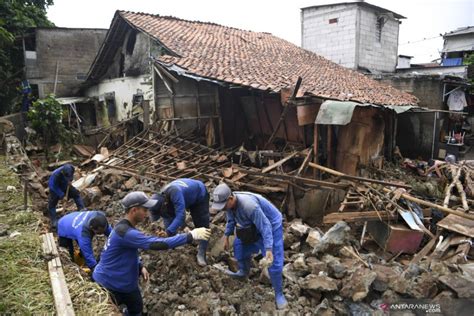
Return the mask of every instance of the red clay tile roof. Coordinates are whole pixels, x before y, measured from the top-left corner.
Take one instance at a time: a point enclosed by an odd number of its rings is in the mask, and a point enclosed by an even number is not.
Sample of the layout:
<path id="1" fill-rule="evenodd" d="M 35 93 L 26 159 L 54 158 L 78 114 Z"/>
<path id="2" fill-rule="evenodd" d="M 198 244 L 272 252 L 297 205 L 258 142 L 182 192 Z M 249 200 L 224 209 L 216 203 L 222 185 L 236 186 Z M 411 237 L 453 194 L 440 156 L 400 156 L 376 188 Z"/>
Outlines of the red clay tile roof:
<path id="1" fill-rule="evenodd" d="M 119 15 L 125 19 L 129 24 L 153 37 L 178 56 L 163 55 L 158 59 L 167 65 L 174 64 L 185 69 L 188 73 L 263 90 L 271 90 L 277 92 L 282 88 L 294 86 L 299 75 L 303 78 L 301 88 L 306 94 L 329 99 L 348 100 L 385 105 L 399 105 L 416 104 L 418 101 L 416 97 L 371 79 L 357 72 L 338 65 L 316 54 L 303 49 L 287 41 L 266 33 L 247 31 L 215 24 L 133 12 L 119 11 Z"/>

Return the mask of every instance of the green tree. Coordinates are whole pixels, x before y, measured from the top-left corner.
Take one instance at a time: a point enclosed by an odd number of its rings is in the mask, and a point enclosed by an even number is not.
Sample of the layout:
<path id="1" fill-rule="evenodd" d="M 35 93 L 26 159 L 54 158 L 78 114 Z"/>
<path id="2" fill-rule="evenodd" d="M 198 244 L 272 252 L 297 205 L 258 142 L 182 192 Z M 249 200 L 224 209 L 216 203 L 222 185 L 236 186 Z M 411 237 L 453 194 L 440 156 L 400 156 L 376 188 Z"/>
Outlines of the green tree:
<path id="1" fill-rule="evenodd" d="M 35 27 L 42 27 L 55 26 L 47 19 L 46 10 L 48 6 L 53 4 L 53 0 L 0 0 L 0 116 L 10 112 L 15 104 L 19 102 L 19 94 L 18 90 L 19 84 L 24 75 L 24 64 L 22 38 L 29 29 Z"/>
<path id="2" fill-rule="evenodd" d="M 65 127 L 62 122 L 63 114 L 63 108 L 53 95 L 49 95 L 44 99 L 38 100 L 33 103 L 27 115 L 32 127 L 42 139 L 46 156 L 48 159 L 49 153 L 48 149 L 51 144 L 59 142 L 65 144 L 71 141 L 72 135 Z"/>

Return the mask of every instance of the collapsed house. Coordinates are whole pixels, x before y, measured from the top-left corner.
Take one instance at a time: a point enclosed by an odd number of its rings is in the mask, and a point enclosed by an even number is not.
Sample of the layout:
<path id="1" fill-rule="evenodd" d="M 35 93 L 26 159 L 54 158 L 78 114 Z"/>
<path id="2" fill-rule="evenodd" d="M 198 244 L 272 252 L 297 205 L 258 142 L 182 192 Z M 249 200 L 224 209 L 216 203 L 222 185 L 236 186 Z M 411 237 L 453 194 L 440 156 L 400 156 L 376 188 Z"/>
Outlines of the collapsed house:
<path id="1" fill-rule="evenodd" d="M 305 148 L 313 145 L 315 159 L 350 174 L 355 174 L 358 163 L 367 164 L 374 158 L 391 154 L 395 146 L 396 115 L 394 111 L 407 110 L 418 103 L 416 97 L 372 80 L 359 73 L 347 69 L 270 34 L 247 31 L 214 24 L 141 13 L 117 11 L 101 48 L 89 72 L 84 95 L 96 98 L 97 113 L 102 115 L 96 122 L 114 123 L 138 115 L 145 126 L 156 121 L 167 122 L 165 129 L 182 133 L 192 131 L 204 138 L 209 146 L 231 147 L 243 145 L 247 150 L 266 149 Z M 321 104 L 329 99 L 334 102 L 324 104 L 326 115 L 316 126 L 315 121 Z"/>

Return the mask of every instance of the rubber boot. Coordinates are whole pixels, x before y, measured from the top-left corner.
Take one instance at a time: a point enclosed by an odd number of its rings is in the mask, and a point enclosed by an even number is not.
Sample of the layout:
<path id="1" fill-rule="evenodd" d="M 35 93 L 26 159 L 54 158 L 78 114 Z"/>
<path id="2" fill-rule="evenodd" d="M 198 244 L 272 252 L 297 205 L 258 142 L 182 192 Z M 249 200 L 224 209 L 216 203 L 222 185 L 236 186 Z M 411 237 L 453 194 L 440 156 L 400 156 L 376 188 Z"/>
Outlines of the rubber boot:
<path id="1" fill-rule="evenodd" d="M 270 277 L 273 289 L 274 289 L 275 293 L 275 298 L 277 309 L 282 310 L 280 309 L 285 309 L 288 305 L 288 303 L 283 293 L 283 280 L 282 273 L 280 272 L 278 273 L 270 273 Z"/>
<path id="2" fill-rule="evenodd" d="M 250 258 L 243 261 L 239 261 L 238 263 L 239 269 L 237 272 L 233 272 L 229 270 L 226 270 L 225 273 L 226 274 L 232 277 L 237 278 L 245 278 L 249 275 L 251 262 L 249 261 L 251 260 Z"/>
<path id="3" fill-rule="evenodd" d="M 56 209 L 55 207 L 49 209 L 50 223 L 50 228 L 53 230 L 57 230 L 57 221 L 58 223 Z"/>
<path id="4" fill-rule="evenodd" d="M 196 258 L 197 258 L 197 262 L 199 266 L 207 266 L 206 253 L 208 245 L 208 241 L 203 240 L 199 242 L 198 251 Z"/>

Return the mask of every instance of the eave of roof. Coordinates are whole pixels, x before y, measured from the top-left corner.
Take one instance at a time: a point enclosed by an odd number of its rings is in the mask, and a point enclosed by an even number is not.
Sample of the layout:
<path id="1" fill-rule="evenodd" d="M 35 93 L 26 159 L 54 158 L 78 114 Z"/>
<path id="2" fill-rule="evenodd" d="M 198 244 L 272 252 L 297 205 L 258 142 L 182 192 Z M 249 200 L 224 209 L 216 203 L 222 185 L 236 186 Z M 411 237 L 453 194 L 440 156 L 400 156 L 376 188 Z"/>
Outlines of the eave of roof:
<path id="1" fill-rule="evenodd" d="M 396 19 L 405 19 L 407 18 L 393 11 L 365 2 L 339 2 L 341 3 L 337 3 L 318 5 L 310 6 L 301 8 L 301 10 L 303 10 L 313 8 L 319 8 L 331 6 L 349 5 L 353 5 L 362 6 L 374 9 L 374 10 L 379 11 L 385 13 L 392 13 Z"/>

